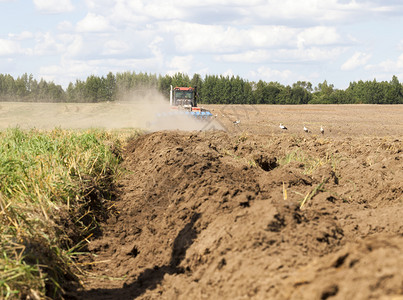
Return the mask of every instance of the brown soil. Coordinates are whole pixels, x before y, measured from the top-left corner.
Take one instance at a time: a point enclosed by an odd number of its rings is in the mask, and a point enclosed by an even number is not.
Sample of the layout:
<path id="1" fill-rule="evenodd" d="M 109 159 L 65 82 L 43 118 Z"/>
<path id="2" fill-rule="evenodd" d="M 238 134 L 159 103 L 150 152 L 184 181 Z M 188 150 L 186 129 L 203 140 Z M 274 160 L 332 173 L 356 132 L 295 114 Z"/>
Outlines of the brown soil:
<path id="1" fill-rule="evenodd" d="M 323 115 L 314 117 L 307 124 L 313 132 L 304 134 L 300 120 L 307 111 L 295 116 L 298 111 L 281 111 L 278 115 L 261 112 L 248 118 L 239 118 L 244 112 L 233 113 L 237 107 L 209 107 L 217 113 L 225 113 L 220 121 L 228 131 L 183 132 L 167 131 L 146 134 L 129 142 L 123 155 L 126 172 L 119 184 L 119 196 L 115 205 L 116 211 L 103 226 L 103 235 L 88 245 L 93 255 L 86 261 L 90 267 L 82 289 L 68 292 L 68 297 L 78 299 L 330 299 L 403 299 L 403 146 L 401 121 L 393 128 L 393 109 L 385 121 L 383 129 L 355 118 L 361 113 L 350 114 L 328 115 L 328 123 Z M 290 128 L 287 132 L 280 131 L 277 122 L 282 122 Z M 319 134 L 320 124 L 325 127 L 325 135 Z M 239 125 L 232 124 L 232 118 L 242 120 Z M 391 135 L 384 134 L 385 128 L 394 130 Z"/>

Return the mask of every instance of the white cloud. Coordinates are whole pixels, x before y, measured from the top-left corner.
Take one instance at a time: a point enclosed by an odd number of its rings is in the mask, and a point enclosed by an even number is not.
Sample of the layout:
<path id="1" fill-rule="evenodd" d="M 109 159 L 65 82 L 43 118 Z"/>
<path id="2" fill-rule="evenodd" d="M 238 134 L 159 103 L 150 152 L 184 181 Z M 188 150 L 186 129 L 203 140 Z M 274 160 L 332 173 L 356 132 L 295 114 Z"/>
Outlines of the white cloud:
<path id="1" fill-rule="evenodd" d="M 240 31 L 244 37 L 250 36 L 250 41 L 246 37 L 243 42 L 245 42 L 247 47 L 251 46 L 254 47 L 286 47 L 291 46 L 294 42 L 295 37 L 298 32 L 295 28 L 283 26 L 255 26 L 245 30 Z"/>
<path id="2" fill-rule="evenodd" d="M 164 21 L 173 20 L 203 24 L 256 24 L 282 24 L 299 23 L 320 25 L 326 22 L 343 22 L 350 21 L 354 15 L 364 15 L 379 6 L 360 3 L 356 1 L 347 1 L 329 0 L 325 1 L 315 0 L 298 1 L 292 0 L 271 0 L 267 1 L 257 0 L 246 1 L 240 0 L 225 0 L 221 1 L 213 0 L 202 1 L 184 0 L 163 1 L 159 0 L 121 0 L 117 1 L 105 0 L 86 0 L 87 7 L 92 11 L 106 16 L 105 11 L 113 17 L 114 22 L 128 22 L 132 24 L 145 24 L 154 21 Z"/>
<path id="3" fill-rule="evenodd" d="M 169 27 L 175 35 L 175 41 L 176 49 L 180 52 L 227 52 L 240 47 L 244 42 L 246 36 L 236 28 L 210 25 L 205 25 L 186 23 L 177 23 Z"/>
<path id="4" fill-rule="evenodd" d="M 8 36 L 13 39 L 15 40 L 19 40 L 20 41 L 30 39 L 34 37 L 34 34 L 32 32 L 28 31 L 24 31 L 19 34 L 9 33 Z"/>
<path id="5" fill-rule="evenodd" d="M 348 59 L 341 67 L 341 70 L 347 71 L 355 69 L 366 64 L 371 57 L 371 55 L 366 53 L 360 52 L 355 52 L 353 56 Z"/>
<path id="6" fill-rule="evenodd" d="M 366 80 L 364 79 L 370 80 L 375 79 L 379 81 L 389 81 L 394 74 L 399 78 L 400 82 L 403 80 L 403 54 L 400 54 L 395 60 L 389 59 L 383 61 L 377 64 L 369 64 L 365 66 L 365 74 L 368 74 L 368 76 L 363 78 L 358 78 L 358 79 Z"/>
<path id="7" fill-rule="evenodd" d="M 112 71 L 133 70 L 143 71 L 147 72 L 151 72 L 151 70 L 158 70 L 160 65 L 160 60 L 156 57 L 151 57 L 147 58 L 142 58 L 138 59 L 134 58 L 128 59 L 115 59 L 98 61 L 100 65 L 106 66 L 105 71 Z"/>
<path id="8" fill-rule="evenodd" d="M 167 74 L 174 74 L 178 72 L 189 73 L 192 68 L 193 60 L 194 59 L 192 55 L 187 55 L 189 56 L 177 56 L 173 57 L 171 61 L 167 63 L 168 68 L 170 68 L 170 69 Z"/>
<path id="9" fill-rule="evenodd" d="M 250 74 L 252 77 L 262 79 L 266 81 L 280 81 L 289 79 L 292 74 L 293 73 L 289 70 L 275 70 L 265 66 L 261 66 L 263 67 L 259 67 L 256 71 L 251 71 Z"/>
<path id="10" fill-rule="evenodd" d="M 346 3 L 340 3 L 340 1 L 334 0 L 329 0 L 325 1 L 319 0 L 293 1 L 295 0 L 272 0 L 270 1 L 265 1 L 260 4 L 253 7 L 249 10 L 249 14 L 251 17 L 255 16 L 262 20 L 270 20 L 277 22 L 280 20 L 290 22 L 288 23 L 297 22 L 320 23 L 348 20 L 352 14 L 361 13 L 363 9 L 363 5 L 353 0 Z"/>
<path id="11" fill-rule="evenodd" d="M 156 36 L 151 42 L 148 46 L 148 47 L 153 55 L 154 55 L 157 62 L 159 62 L 160 67 L 162 67 L 164 58 L 164 55 L 161 48 L 161 43 L 163 43 L 164 39 L 160 36 Z"/>
<path id="12" fill-rule="evenodd" d="M 298 47 L 302 47 L 316 45 L 331 45 L 340 42 L 340 36 L 337 32 L 336 28 L 332 27 L 316 26 L 318 27 L 313 27 L 305 29 L 300 33 L 299 33 L 297 38 L 298 42 Z"/>
<path id="13" fill-rule="evenodd" d="M 229 76 L 227 77 L 232 77 L 234 74 L 232 69 L 229 69 L 225 71 L 221 74 L 225 77 Z"/>
<path id="14" fill-rule="evenodd" d="M 254 51 L 262 54 L 261 49 L 278 48 L 284 48 L 288 49 L 296 47 L 302 48 L 316 46 L 325 46 L 336 45 L 342 42 L 342 38 L 334 27 L 329 27 L 321 26 L 301 29 L 283 26 L 258 26 L 258 25 L 247 28 L 240 28 L 233 26 L 209 25 L 181 22 L 160 23 L 160 30 L 173 34 L 175 42 L 176 48 L 179 52 L 188 53 L 200 52 L 203 53 L 219 53 L 228 54 L 240 52 L 248 52 L 249 56 Z M 228 55 L 226 59 L 232 59 Z"/>
<path id="15" fill-rule="evenodd" d="M 34 54 L 37 55 L 53 55 L 59 53 L 61 53 L 64 49 L 64 45 L 60 43 L 58 43 L 52 35 L 48 32 L 46 33 L 37 33 L 35 37 L 35 41 L 36 43 L 34 49 Z"/>
<path id="16" fill-rule="evenodd" d="M 39 76 L 47 80 L 52 80 L 65 87 L 71 82 L 75 82 L 76 79 L 81 79 L 83 80 L 92 74 L 100 76 L 106 75 L 109 71 L 115 73 L 130 70 L 150 71 L 158 69 L 159 61 L 156 57 L 152 57 L 145 59 L 102 59 L 82 60 L 72 59 L 69 57 L 64 57 L 59 64 L 43 66 L 39 69 Z"/>
<path id="17" fill-rule="evenodd" d="M 147 1 L 141 0 L 134 1 L 126 0 L 115 1 L 113 6 L 109 10 L 108 16 L 110 16 L 111 23 L 123 26 L 133 25 L 136 26 L 140 25 L 144 26 L 148 26 L 154 22 L 158 21 L 177 20 L 187 20 L 192 14 L 188 7 L 184 6 L 181 1 L 159 1 L 151 0 Z M 101 7 L 99 4 L 92 0 L 89 0 L 87 4 L 100 14 L 103 14 L 105 10 L 105 6 Z"/>
<path id="18" fill-rule="evenodd" d="M 227 54 L 215 56 L 215 60 L 219 61 L 237 63 L 241 62 L 242 63 L 260 63 L 267 62 L 272 56 L 271 52 L 267 50 L 259 49 L 255 50 L 252 50 L 234 54 Z"/>
<path id="19" fill-rule="evenodd" d="M 342 47 L 323 48 L 317 47 L 311 47 L 305 49 L 301 48 L 297 49 L 276 49 L 272 50 L 262 49 L 253 50 L 232 54 L 215 55 L 215 60 L 220 62 L 243 63 L 254 63 L 254 64 L 271 62 L 304 63 L 308 61 L 312 62 L 316 62 L 334 60 L 347 50 Z"/>
<path id="20" fill-rule="evenodd" d="M 144 14 L 151 18 L 159 20 L 169 20 L 176 19 L 185 18 L 186 14 L 182 7 L 182 5 L 178 3 L 177 5 L 172 5 L 172 3 L 168 1 L 144 1 L 145 4 L 139 5 L 139 3 L 134 1 L 130 5 L 134 11 L 139 12 L 140 8 L 144 13 Z"/>
<path id="21" fill-rule="evenodd" d="M 149 19 L 143 10 L 141 5 L 141 1 L 133 1 L 132 3 L 124 1 L 117 1 L 115 6 L 111 7 L 110 12 L 110 19 L 113 24 L 118 24 L 124 27 L 129 26 L 133 24 L 145 24 L 149 22 Z M 135 5 L 139 5 L 139 8 L 134 7 Z"/>
<path id="22" fill-rule="evenodd" d="M 388 44 L 393 38 L 389 33 L 400 26 L 403 5 L 397 0 L 308 0 L 304 1 L 286 0 L 207 0 L 203 1 L 185 0 L 83 0 L 33 0 L 37 12 L 48 13 L 60 13 L 75 10 L 73 14 L 52 16 L 38 21 L 27 16 L 38 18 L 38 13 L 33 12 L 32 5 L 25 7 L 24 15 L 28 18 L 21 23 L 23 15 L 15 9 L 16 18 L 9 18 L 3 29 L 4 35 L 0 42 L 0 53 L 2 61 L 16 58 L 15 68 L 23 69 L 38 57 L 41 61 L 43 74 L 56 78 L 64 78 L 64 74 L 73 80 L 97 72 L 101 74 L 131 70 L 162 73 L 171 72 L 197 72 L 201 74 L 224 74 L 228 70 L 241 76 L 260 76 L 265 79 L 294 81 L 316 75 L 319 82 L 324 75 L 331 81 L 331 77 L 344 77 L 340 81 L 346 80 L 344 70 L 370 70 L 380 74 L 402 70 L 403 58 L 397 58 L 403 51 L 403 40 L 399 42 L 399 38 Z M 371 57 L 365 49 L 378 53 L 376 65 L 368 65 Z M 340 56 L 348 51 L 355 54 L 348 59 Z M 30 66 L 36 74 L 37 63 Z M 15 0 L 8 8 L 17 7 Z M 53 65 L 58 58 L 61 62 Z M 368 31 L 361 35 L 362 30 Z"/>
<path id="23" fill-rule="evenodd" d="M 105 48 L 102 54 L 109 55 L 121 54 L 127 52 L 129 49 L 129 47 L 127 43 L 121 40 L 110 40 L 105 43 L 104 48 Z"/>
<path id="24" fill-rule="evenodd" d="M 298 30 L 292 28 L 288 28 L 283 26 L 256 26 L 246 29 L 240 29 L 233 26 L 206 25 L 193 23 L 179 22 L 172 22 L 160 24 L 160 30 L 173 34 L 177 51 L 184 52 L 192 52 L 213 53 L 238 52 L 242 49 L 246 50 L 257 47 L 261 48 L 265 48 L 285 46 L 291 46 Z"/>
<path id="25" fill-rule="evenodd" d="M 16 42 L 11 40 L 1 39 L 0 40 L 0 56 L 7 56 L 21 53 L 23 52 L 19 43 Z"/>
<path id="26" fill-rule="evenodd" d="M 76 79 L 84 79 L 92 74 L 102 76 L 110 72 L 120 72 L 130 70 L 144 71 L 149 72 L 162 69 L 164 65 L 163 56 L 161 48 L 162 38 L 158 36 L 153 39 L 148 45 L 148 57 L 130 58 L 125 58 L 119 57 L 119 54 L 124 53 L 130 50 L 130 45 L 124 40 L 107 40 L 100 46 L 99 40 L 95 44 L 85 38 L 80 34 L 62 34 L 58 36 L 58 40 L 63 41 L 63 53 L 59 64 L 45 65 L 41 66 L 39 75 L 47 80 L 52 80 L 61 84 L 65 87 L 71 82 L 75 82 Z M 184 57 L 176 57 L 170 62 L 172 68 L 182 72 L 189 71 L 189 65 L 192 65 L 188 58 Z M 104 55 L 109 55 L 118 56 L 112 58 Z"/>
<path id="27" fill-rule="evenodd" d="M 398 73 L 403 72 L 403 54 L 402 54 L 395 60 L 391 60 L 389 59 L 381 62 L 381 63 L 373 65 L 369 65 L 365 68 L 368 70 L 378 71 L 381 72 L 387 72 L 393 74 L 391 75 Z"/>
<path id="28" fill-rule="evenodd" d="M 258 5 L 262 3 L 262 1 L 260 0 L 250 0 L 246 2 L 247 1 L 241 0 L 222 0 L 218 2 L 215 0 L 193 1 L 195 0 L 173 0 L 172 2 L 174 6 L 181 6 L 189 8 L 211 7 L 212 6 L 235 6 L 248 7 Z M 158 2 L 158 0 L 154 0 L 154 2 Z"/>
<path id="29" fill-rule="evenodd" d="M 93 13 L 88 13 L 85 18 L 77 23 L 77 31 L 80 32 L 100 32 L 109 31 L 111 28 L 109 22 L 107 18 L 101 15 L 97 15 Z"/>
<path id="30" fill-rule="evenodd" d="M 86 0 L 84 1 L 87 7 L 91 10 L 95 10 L 102 7 L 106 7 L 112 5 L 114 1 L 108 0 Z M 119 2 L 121 2 L 120 0 Z"/>
<path id="31" fill-rule="evenodd" d="M 40 67 L 39 72 L 39 76 L 47 80 L 54 81 L 66 87 L 69 82 L 75 82 L 76 79 L 81 79 L 85 78 L 91 74 L 94 74 L 95 67 L 89 62 L 80 61 L 74 60 L 65 60 L 63 59 L 60 64 L 54 65 L 44 66 Z"/>
<path id="32" fill-rule="evenodd" d="M 280 49 L 273 53 L 273 61 L 278 62 L 284 62 L 288 63 L 293 62 L 293 63 L 316 62 L 328 62 L 336 60 L 340 55 L 346 51 L 346 48 L 342 47 L 323 47 L 325 48 L 317 47 L 293 49 Z"/>
<path id="33" fill-rule="evenodd" d="M 35 6 L 37 10 L 43 13 L 47 13 L 52 14 L 70 12 L 74 10 L 74 6 L 72 4 L 70 0 L 33 0 Z"/>
<path id="34" fill-rule="evenodd" d="M 57 28 L 59 31 L 70 32 L 74 29 L 74 27 L 72 23 L 68 21 L 61 21 L 57 26 Z"/>
<path id="35" fill-rule="evenodd" d="M 59 36 L 59 40 L 63 40 L 65 49 L 63 54 L 62 55 L 62 59 L 68 60 L 72 60 L 72 59 L 82 55 L 86 55 L 89 53 L 93 52 L 94 50 L 89 47 L 86 47 L 83 36 L 79 34 L 63 34 Z"/>

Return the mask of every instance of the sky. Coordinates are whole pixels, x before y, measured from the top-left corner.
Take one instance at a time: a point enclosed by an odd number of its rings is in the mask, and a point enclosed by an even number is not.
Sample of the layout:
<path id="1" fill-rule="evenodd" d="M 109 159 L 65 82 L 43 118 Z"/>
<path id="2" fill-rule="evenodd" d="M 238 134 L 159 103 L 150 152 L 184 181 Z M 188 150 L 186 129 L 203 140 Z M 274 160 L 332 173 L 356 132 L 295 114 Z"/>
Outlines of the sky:
<path id="1" fill-rule="evenodd" d="M 251 81 L 279 82 L 284 85 L 291 85 L 298 81 L 309 81 L 315 86 L 325 80 L 338 89 L 346 89 L 352 81 L 365 80 L 390 81 L 394 74 L 403 83 L 403 1 L 399 0 L 207 0 L 200 1 L 187 0 L 0 0 L 0 74 L 10 74 L 15 78 L 25 73 L 31 74 L 38 80 L 42 78 L 66 87 L 77 79 L 84 80 L 90 75 L 105 76 L 110 72 L 143 72 L 165 75 L 180 72 L 188 74 L 236 76 Z"/>

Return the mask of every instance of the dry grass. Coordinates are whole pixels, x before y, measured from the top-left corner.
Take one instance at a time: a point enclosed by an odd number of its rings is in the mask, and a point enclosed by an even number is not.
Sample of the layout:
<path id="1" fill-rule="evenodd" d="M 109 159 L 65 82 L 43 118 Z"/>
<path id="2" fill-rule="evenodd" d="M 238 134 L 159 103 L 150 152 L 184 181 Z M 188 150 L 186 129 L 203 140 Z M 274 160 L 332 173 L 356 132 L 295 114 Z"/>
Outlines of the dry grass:
<path id="1" fill-rule="evenodd" d="M 106 208 L 111 206 L 113 185 L 119 170 L 119 154 L 122 143 L 122 136 L 104 131 L 90 130 L 80 132 L 57 129 L 46 133 L 36 130 L 24 131 L 17 128 L 0 132 L 0 290 L 0 298 L 18 298 L 59 297 L 63 292 L 63 284 L 78 280 L 75 274 L 79 271 L 74 259 L 86 246 L 86 238 L 97 232 L 99 221 L 108 213 Z"/>

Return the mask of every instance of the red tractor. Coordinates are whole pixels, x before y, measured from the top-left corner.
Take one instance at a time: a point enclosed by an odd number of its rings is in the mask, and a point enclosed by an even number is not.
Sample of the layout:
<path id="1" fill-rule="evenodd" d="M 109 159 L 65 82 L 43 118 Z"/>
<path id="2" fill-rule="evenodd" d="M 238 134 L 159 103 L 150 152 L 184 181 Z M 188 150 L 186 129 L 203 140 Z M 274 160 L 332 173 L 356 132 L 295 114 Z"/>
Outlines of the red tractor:
<path id="1" fill-rule="evenodd" d="M 196 93 L 197 89 L 190 87 L 177 87 L 173 88 L 171 85 L 170 98 L 170 105 L 174 107 L 178 107 L 189 110 L 194 107 L 197 107 L 196 99 L 197 95 Z"/>
<path id="2" fill-rule="evenodd" d="M 185 110 L 189 112 L 193 116 L 202 118 L 206 119 L 212 116 L 211 112 L 203 108 L 197 107 L 197 99 L 198 97 L 197 88 L 189 87 L 177 87 L 173 88 L 171 85 L 170 96 L 170 104 L 172 109 Z"/>

